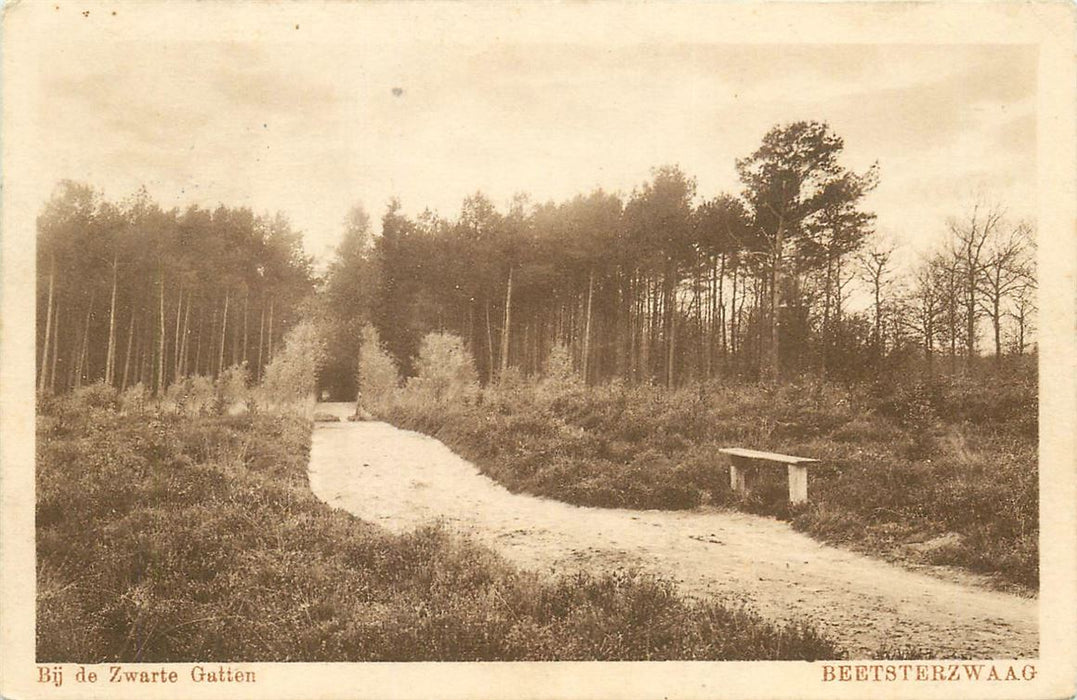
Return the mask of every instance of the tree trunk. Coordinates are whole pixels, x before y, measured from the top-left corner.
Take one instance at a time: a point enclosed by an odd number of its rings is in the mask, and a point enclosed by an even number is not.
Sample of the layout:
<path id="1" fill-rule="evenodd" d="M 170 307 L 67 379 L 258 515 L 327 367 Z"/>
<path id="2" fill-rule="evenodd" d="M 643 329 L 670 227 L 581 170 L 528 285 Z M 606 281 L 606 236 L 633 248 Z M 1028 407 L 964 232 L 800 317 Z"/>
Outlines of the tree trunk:
<path id="1" fill-rule="evenodd" d="M 172 365 L 172 373 L 173 381 L 179 378 L 180 373 L 181 351 L 181 344 L 182 338 L 181 334 L 182 326 L 182 320 L 184 305 L 184 291 L 181 286 L 179 293 L 179 299 L 176 314 L 176 320 L 174 332 L 174 339 Z M 189 292 L 188 294 L 188 305 L 189 303 Z"/>
<path id="2" fill-rule="evenodd" d="M 487 381 L 490 382 L 493 378 L 494 359 L 490 311 L 490 303 L 488 298 L 485 299 L 485 313 L 487 344 Z"/>
<path id="3" fill-rule="evenodd" d="M 274 353 L 274 320 L 275 300 L 271 298 L 269 306 L 269 313 L 267 333 L 267 363 L 271 363 L 273 361 Z"/>
<path id="4" fill-rule="evenodd" d="M 164 373 L 166 341 L 165 330 L 165 300 L 164 277 L 163 265 L 160 272 L 159 317 L 160 315 L 159 332 L 159 345 L 158 354 L 156 395 L 162 395 L 165 388 Z"/>
<path id="5" fill-rule="evenodd" d="M 833 256 L 829 251 L 827 254 L 824 290 L 823 325 L 823 329 L 828 329 L 830 324 L 833 277 Z"/>
<path id="6" fill-rule="evenodd" d="M 117 276 L 118 258 L 114 253 L 114 258 L 112 268 L 112 279 L 110 305 L 108 342 L 106 354 L 105 383 L 111 387 L 113 383 L 115 352 L 115 322 L 117 287 Z"/>
<path id="7" fill-rule="evenodd" d="M 185 377 L 189 375 L 188 366 L 189 340 L 190 332 L 190 320 L 191 308 L 193 304 L 192 294 L 193 290 L 188 293 L 188 299 L 184 316 L 180 344 L 180 349 L 178 354 L 177 373 L 180 376 Z"/>
<path id="8" fill-rule="evenodd" d="M 241 345 L 241 339 L 240 334 L 241 330 L 239 324 L 232 324 L 231 351 L 231 359 L 230 366 L 238 365 L 239 361 Z"/>
<path id="9" fill-rule="evenodd" d="M 874 302 L 875 310 L 874 333 L 874 339 L 877 357 L 883 355 L 881 326 L 882 322 L 881 295 L 881 275 L 875 277 L 874 286 Z"/>
<path id="10" fill-rule="evenodd" d="M 205 310 L 202 309 L 199 316 L 198 340 L 196 346 L 196 352 L 194 373 L 200 375 L 202 374 L 202 362 L 201 364 L 203 340 L 205 323 Z"/>
<path id="11" fill-rule="evenodd" d="M 146 329 L 139 333 L 138 346 L 138 373 L 137 382 L 153 390 L 154 354 L 153 350 L 154 342 L 153 334 L 154 324 L 152 316 L 147 319 Z"/>
<path id="12" fill-rule="evenodd" d="M 585 328 L 583 342 L 582 367 L 582 376 L 585 383 L 588 381 L 589 371 L 590 345 L 592 321 L 593 288 L 594 278 L 594 270 L 592 269 L 589 276 L 587 303 L 585 321 Z"/>
<path id="13" fill-rule="evenodd" d="M 948 295 L 949 299 L 948 307 L 949 317 L 949 326 L 948 330 L 950 343 L 950 370 L 951 374 L 955 374 L 957 359 L 956 350 L 958 330 L 956 313 L 959 293 L 957 289 L 956 272 L 950 272 Z"/>
<path id="14" fill-rule="evenodd" d="M 763 375 L 767 371 L 765 366 L 768 341 L 766 334 L 766 318 L 768 314 L 767 303 L 767 290 L 765 277 L 770 275 L 761 275 L 755 282 L 755 303 L 757 322 L 757 341 L 756 358 L 758 365 L 758 372 L 761 379 L 765 379 Z"/>
<path id="15" fill-rule="evenodd" d="M 710 379 L 713 375 L 713 369 L 716 346 L 721 350 L 724 346 L 724 328 L 718 323 L 717 298 L 718 292 L 717 277 L 718 257 L 711 254 L 708 258 L 708 270 L 709 274 L 706 283 L 706 296 L 705 330 L 703 334 L 702 345 L 704 349 L 703 378 Z"/>
<path id="16" fill-rule="evenodd" d="M 966 359 L 966 366 L 971 367 L 975 351 L 975 294 L 970 289 L 966 294 L 966 346 L 967 350 Z"/>
<path id="17" fill-rule="evenodd" d="M 131 353 L 133 341 L 136 315 L 132 309 L 128 338 L 126 346 L 125 359 L 121 385 L 121 392 L 127 388 L 129 375 Z"/>
<path id="18" fill-rule="evenodd" d="M 215 359 L 216 331 L 219 311 L 215 308 L 213 310 L 207 332 L 205 371 L 206 376 L 213 377 L 215 365 L 213 361 Z"/>
<path id="19" fill-rule="evenodd" d="M 933 376 L 934 359 L 934 355 L 933 348 L 930 342 L 927 342 L 925 346 L 925 357 L 926 355 L 928 374 Z"/>
<path id="20" fill-rule="evenodd" d="M 1022 304 L 1018 311 L 1017 324 L 1017 352 L 1020 356 L 1024 354 L 1024 320 L 1025 314 L 1024 305 Z M 53 373 L 53 378 L 56 379 L 56 373 Z"/>
<path id="21" fill-rule="evenodd" d="M 89 325 L 92 314 L 96 290 L 92 290 L 90 300 L 85 317 L 81 345 L 77 348 L 78 354 L 77 362 L 75 364 L 75 370 L 74 385 L 76 389 L 81 388 L 83 376 L 89 373 L 86 367 L 89 341 Z"/>
<path id="22" fill-rule="evenodd" d="M 770 277 L 769 312 L 768 324 L 769 328 L 769 343 L 766 360 L 763 370 L 763 378 L 766 383 L 773 384 L 778 382 L 780 374 L 779 368 L 780 362 L 780 284 L 782 276 L 784 236 L 784 221 L 779 221 L 775 238 L 771 273 Z"/>
<path id="23" fill-rule="evenodd" d="M 652 327 L 655 308 L 650 280 L 645 278 L 642 283 L 638 319 L 639 341 L 639 355 L 638 374 L 640 381 L 650 382 L 651 377 L 651 360 L 650 356 L 653 337 Z"/>
<path id="24" fill-rule="evenodd" d="M 59 332 L 60 304 L 58 299 L 55 306 L 53 339 L 52 343 L 53 347 L 51 363 L 49 373 L 49 392 L 55 394 L 56 368 L 59 351 Z"/>
<path id="25" fill-rule="evenodd" d="M 245 364 L 249 364 L 248 345 L 248 317 L 249 295 L 249 290 L 244 296 L 243 325 L 242 359 Z"/>
<path id="26" fill-rule="evenodd" d="M 140 384 L 142 381 L 142 371 L 144 347 L 144 333 L 138 332 L 134 353 L 134 374 L 135 384 Z"/>
<path id="27" fill-rule="evenodd" d="M 705 334 L 703 314 L 703 295 L 702 260 L 697 256 L 694 274 L 694 283 L 693 298 L 695 329 L 697 336 L 697 344 L 698 352 L 696 362 L 692 368 L 696 374 L 697 378 L 700 373 L 700 366 L 699 361 L 705 354 L 709 354 L 710 350 Z"/>
<path id="28" fill-rule="evenodd" d="M 39 391 L 44 391 L 49 368 L 48 364 L 54 304 L 55 257 L 55 253 L 50 253 L 50 267 L 47 308 L 45 334 L 44 339 L 38 388 Z"/>
<path id="29" fill-rule="evenodd" d="M 144 357 L 145 331 L 140 328 L 137 334 L 134 356 L 134 366 L 133 375 L 134 384 L 142 384 L 144 375 Z"/>
<path id="30" fill-rule="evenodd" d="M 724 287 L 724 280 L 726 273 L 727 256 L 724 251 L 720 256 L 720 266 L 714 283 L 716 287 L 717 297 L 715 312 L 716 316 L 715 321 L 719 329 L 721 355 L 723 364 L 725 364 L 729 349 L 725 320 Z"/>
<path id="31" fill-rule="evenodd" d="M 73 329 L 73 345 L 70 356 L 70 364 L 67 368 L 67 373 L 68 379 L 66 383 L 66 388 L 74 390 L 80 386 L 77 376 L 80 371 L 80 367 L 82 355 L 82 335 L 81 324 L 77 324 L 77 319 L 76 324 Z"/>
<path id="32" fill-rule="evenodd" d="M 737 333 L 739 326 L 739 311 L 737 307 L 737 300 L 739 269 L 736 265 L 733 270 L 733 280 L 731 294 L 731 308 L 732 312 L 729 319 L 729 341 L 730 351 L 733 356 L 734 366 L 736 368 L 737 358 L 736 358 L 739 348 Z"/>
<path id="33" fill-rule="evenodd" d="M 217 370 L 218 377 L 224 370 L 224 362 L 225 344 L 227 331 L 228 311 L 230 296 L 230 290 L 226 290 L 226 294 L 224 300 L 222 316 L 221 337 L 220 341 Z"/>
<path id="34" fill-rule="evenodd" d="M 262 376 L 263 366 L 263 350 L 265 342 L 264 333 L 265 327 L 266 307 L 264 297 L 261 304 L 260 317 L 259 338 L 257 368 L 257 376 L 260 381 Z"/>
<path id="35" fill-rule="evenodd" d="M 504 321 L 504 325 L 502 331 L 500 357 L 500 366 L 499 379 L 504 376 L 507 370 L 509 362 L 509 352 L 511 313 L 513 270 L 510 265 L 507 282 L 506 293 Z"/>
<path id="36" fill-rule="evenodd" d="M 993 323 L 994 338 L 996 363 L 1001 363 L 1002 352 L 1001 349 L 1001 318 L 1000 299 L 997 294 L 992 300 L 993 306 L 993 315 L 992 319 Z"/>
<path id="37" fill-rule="evenodd" d="M 675 353 L 677 312 L 675 298 L 675 294 L 669 298 L 669 308 L 667 312 L 669 315 L 669 331 L 667 365 L 667 378 L 666 383 L 668 388 L 672 389 L 675 385 Z"/>
<path id="38" fill-rule="evenodd" d="M 474 336 L 475 332 L 473 315 L 474 317 L 474 300 L 470 299 L 467 304 L 466 319 L 466 336 L 468 339 L 468 346 L 474 355 L 476 354 L 473 348 L 475 347 L 475 340 Z"/>
<path id="39" fill-rule="evenodd" d="M 831 313 L 833 278 L 833 269 L 834 265 L 832 252 L 828 249 L 827 253 L 824 289 L 824 300 L 821 344 L 822 345 L 821 358 L 823 372 L 825 376 L 830 367 L 830 358 L 832 343 Z"/>
<path id="40" fill-rule="evenodd" d="M 835 266 L 833 309 L 833 316 L 834 322 L 840 324 L 842 320 L 843 308 L 843 292 L 844 288 L 842 280 L 843 256 L 837 255 L 834 262 Z"/>

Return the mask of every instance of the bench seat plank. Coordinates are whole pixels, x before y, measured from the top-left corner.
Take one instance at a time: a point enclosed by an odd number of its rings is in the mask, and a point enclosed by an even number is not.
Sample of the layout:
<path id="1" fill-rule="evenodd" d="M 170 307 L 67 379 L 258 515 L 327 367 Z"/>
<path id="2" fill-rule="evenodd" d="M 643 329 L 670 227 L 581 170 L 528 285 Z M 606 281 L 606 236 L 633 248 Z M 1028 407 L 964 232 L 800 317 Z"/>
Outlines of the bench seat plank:
<path id="1" fill-rule="evenodd" d="M 768 461 L 786 464 L 805 464 L 818 462 L 820 460 L 815 459 L 740 448 L 720 448 L 719 452 L 732 456 L 753 460 Z"/>

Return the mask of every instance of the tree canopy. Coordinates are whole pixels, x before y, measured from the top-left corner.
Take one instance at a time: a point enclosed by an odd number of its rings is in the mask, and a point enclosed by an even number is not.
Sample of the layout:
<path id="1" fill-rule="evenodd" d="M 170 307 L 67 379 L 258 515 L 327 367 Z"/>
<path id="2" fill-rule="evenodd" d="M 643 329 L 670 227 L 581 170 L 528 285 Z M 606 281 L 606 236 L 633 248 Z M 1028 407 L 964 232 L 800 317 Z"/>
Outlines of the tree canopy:
<path id="1" fill-rule="evenodd" d="M 995 355 L 1033 347 L 1035 299 L 1032 227 L 1008 221 L 999 207 L 978 206 L 952 222 L 945 246 L 900 280 L 890 253 L 874 231 L 874 215 L 862 205 L 879 178 L 877 166 L 857 174 L 842 164 L 843 140 L 824 123 L 806 121 L 772 127 L 756 150 L 735 162 L 743 187 L 740 192 L 699 192 L 696 180 L 676 165 L 664 165 L 628 194 L 596 190 L 561 201 L 533 202 L 522 193 L 500 206 L 478 190 L 465 198 L 454 218 L 427 210 L 410 217 L 394 198 L 382 212 L 378 234 L 367 211 L 355 206 L 344 220 L 344 235 L 319 289 L 297 233 L 285 217 L 226 207 L 163 211 L 143 190 L 118 203 L 107 202 L 88 185 L 62 182 L 38 219 L 38 386 L 60 392 L 97 378 L 121 388 L 140 382 L 159 392 L 178 377 L 219 373 L 229 365 L 247 363 L 257 380 L 287 331 L 303 314 L 313 314 L 328 353 L 318 381 L 341 401 L 355 399 L 363 338 L 378 338 L 370 353 L 386 353 L 405 378 L 422 369 L 420 342 L 432 332 L 459 336 L 481 382 L 497 382 L 508 373 L 541 374 L 554 348 L 584 382 L 617 380 L 673 386 L 725 376 L 771 382 L 803 371 L 842 377 L 861 376 L 886 357 L 947 354 L 952 367 L 978 353 L 977 336 L 989 329 Z M 858 284 L 866 303 L 851 311 L 848 299 Z"/>
<path id="2" fill-rule="evenodd" d="M 302 300 L 313 292 L 312 261 L 303 253 L 300 235 L 283 215 L 257 216 L 247 209 L 190 207 L 185 210 L 162 210 L 143 189 L 119 203 L 109 202 L 88 185 L 65 181 L 60 184 L 38 219 L 39 349 L 38 385 L 41 390 L 62 391 L 101 379 L 121 389 L 141 383 L 160 393 L 175 379 L 192 375 L 217 375 L 229 366 L 247 364 L 257 377 L 270 361 L 284 332 L 298 321 Z"/>

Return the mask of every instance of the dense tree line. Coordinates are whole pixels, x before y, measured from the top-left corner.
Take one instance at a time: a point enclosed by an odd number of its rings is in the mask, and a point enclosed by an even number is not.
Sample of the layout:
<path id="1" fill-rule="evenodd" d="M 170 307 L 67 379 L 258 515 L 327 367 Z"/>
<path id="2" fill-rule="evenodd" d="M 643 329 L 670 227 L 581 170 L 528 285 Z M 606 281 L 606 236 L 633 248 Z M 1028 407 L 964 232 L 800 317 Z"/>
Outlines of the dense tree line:
<path id="1" fill-rule="evenodd" d="M 413 376 L 421 339 L 432 331 L 461 337 L 484 383 L 513 372 L 542 373 L 552 349 L 564 347 L 578 372 L 591 384 L 614 379 L 671 386 L 723 376 L 775 381 L 783 375 L 810 372 L 843 379 L 864 378 L 891 359 L 919 355 L 930 366 L 958 370 L 983 351 L 1023 353 L 1034 346 L 1035 287 L 1033 230 L 1027 224 L 1008 222 L 999 206 L 980 205 L 952 222 L 943 246 L 911 271 L 896 269 L 892 248 L 874 232 L 874 215 L 863 208 L 863 198 L 878 182 L 876 167 L 859 174 L 841 166 L 842 140 L 823 123 L 799 122 L 773 128 L 754 152 L 735 162 L 744 189 L 702 197 L 694 179 L 675 166 L 662 167 L 627 196 L 599 190 L 561 202 L 534 203 L 519 194 L 503 212 L 481 192 L 466 197 L 458 215 L 450 220 L 428 210 L 409 218 L 394 199 L 381 218 L 380 236 L 361 207 L 352 210 L 317 304 L 305 304 L 316 285 L 299 237 L 283 216 L 256 216 L 246 208 L 163 210 L 142 191 L 119 203 L 107 202 L 89 186 L 63 182 L 38 218 L 38 388 L 58 393 L 98 379 L 121 389 L 140 383 L 158 394 L 180 376 L 217 375 L 228 366 L 245 364 L 259 380 L 287 330 L 303 315 L 314 315 L 327 352 L 319 383 L 343 399 L 354 397 L 363 326 L 371 322 L 402 374 Z M 854 292 L 862 302 L 849 309 Z"/>
<path id="2" fill-rule="evenodd" d="M 890 250 L 874 233 L 874 215 L 862 209 L 862 199 L 877 183 L 876 167 L 857 174 L 841 166 L 842 140 L 823 123 L 803 122 L 772 128 L 756 151 L 736 162 L 744 190 L 700 198 L 694 179 L 675 167 L 663 167 L 626 198 L 600 190 L 559 203 L 532 204 L 521 194 L 502 212 L 482 192 L 467 197 L 454 221 L 427 212 L 410 219 L 393 200 L 382 218 L 382 235 L 372 236 L 367 218 L 357 215 L 327 282 L 331 302 L 347 317 L 340 368 L 354 367 L 361 324 L 371 320 L 404 373 L 411 374 L 421 338 L 430 331 L 449 331 L 463 337 L 485 382 L 507 371 L 539 372 L 553 346 L 567 346 L 579 371 L 591 383 L 613 378 L 670 385 L 731 374 L 773 381 L 783 374 L 810 371 L 842 376 L 860 372 L 884 356 L 917 351 L 932 357 L 941 345 L 952 358 L 973 356 L 982 318 L 994 323 L 995 350 L 1001 354 L 1002 325 L 1016 312 L 1022 339 L 1030 328 L 1031 296 L 1030 238 L 1012 227 L 1004 243 L 1002 216 L 975 211 L 968 221 L 952 224 L 952 249 L 925 264 L 913 284 L 896 284 Z M 873 300 L 869 311 L 848 312 L 849 296 L 856 287 Z"/>
<path id="3" fill-rule="evenodd" d="M 313 290 L 311 262 L 302 252 L 300 236 L 283 216 L 256 216 L 248 209 L 190 207 L 184 211 L 161 209 L 143 189 L 119 203 L 109 202 L 89 186 L 66 181 L 60 184 L 38 219 L 37 383 L 40 391 L 61 392 L 100 380 L 121 390 L 140 383 L 158 395 L 178 378 L 194 375 L 216 376 L 229 366 L 247 366 L 254 378 L 259 378 L 286 332 L 298 319 L 302 302 Z"/>

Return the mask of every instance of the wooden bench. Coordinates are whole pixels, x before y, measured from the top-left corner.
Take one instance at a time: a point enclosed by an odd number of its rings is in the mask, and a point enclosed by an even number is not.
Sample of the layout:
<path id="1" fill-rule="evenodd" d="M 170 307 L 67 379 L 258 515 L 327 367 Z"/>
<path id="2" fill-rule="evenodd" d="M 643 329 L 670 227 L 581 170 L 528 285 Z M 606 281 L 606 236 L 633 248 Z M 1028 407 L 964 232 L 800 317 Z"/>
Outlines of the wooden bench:
<path id="1" fill-rule="evenodd" d="M 779 466 L 783 465 L 787 466 L 789 502 L 794 503 L 806 502 L 808 498 L 808 464 L 817 463 L 816 459 L 738 448 L 722 448 L 720 452 L 730 457 L 730 484 L 733 491 L 739 493 L 748 493 L 755 478 L 757 468 L 764 466 Z"/>

